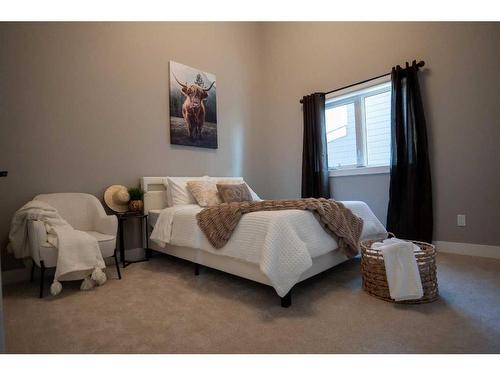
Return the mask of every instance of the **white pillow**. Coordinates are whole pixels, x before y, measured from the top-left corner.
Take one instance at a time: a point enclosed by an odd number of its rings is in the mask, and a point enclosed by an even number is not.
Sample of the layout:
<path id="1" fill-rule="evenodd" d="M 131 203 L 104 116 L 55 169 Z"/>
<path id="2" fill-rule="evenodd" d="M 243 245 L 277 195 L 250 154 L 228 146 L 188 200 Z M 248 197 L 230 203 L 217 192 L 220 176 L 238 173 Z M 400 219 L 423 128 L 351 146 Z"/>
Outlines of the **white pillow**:
<path id="1" fill-rule="evenodd" d="M 244 180 L 243 177 L 210 177 L 210 179 L 214 180 L 215 183 L 226 184 L 236 184 L 245 183 L 249 190 L 251 194 L 253 201 L 262 201 L 262 200 Z"/>
<path id="2" fill-rule="evenodd" d="M 203 207 L 214 206 L 222 203 L 217 187 L 213 179 L 206 179 L 204 180 L 191 180 L 187 182 L 187 187 L 197 202 L 199 206 Z"/>
<path id="3" fill-rule="evenodd" d="M 167 183 L 166 187 L 167 191 L 167 202 L 169 207 L 177 205 L 197 204 L 196 200 L 187 188 L 187 181 L 204 180 L 208 178 L 208 175 L 203 177 L 167 177 Z"/>

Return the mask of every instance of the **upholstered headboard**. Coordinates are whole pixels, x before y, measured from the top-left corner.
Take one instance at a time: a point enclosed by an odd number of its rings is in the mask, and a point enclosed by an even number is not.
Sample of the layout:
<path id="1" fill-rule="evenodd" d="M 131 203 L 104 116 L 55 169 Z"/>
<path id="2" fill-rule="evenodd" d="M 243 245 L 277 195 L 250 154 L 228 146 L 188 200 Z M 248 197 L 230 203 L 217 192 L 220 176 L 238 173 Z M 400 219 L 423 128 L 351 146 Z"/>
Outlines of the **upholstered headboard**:
<path id="1" fill-rule="evenodd" d="M 141 186 L 144 192 L 144 213 L 147 214 L 151 210 L 155 209 L 158 210 L 168 207 L 167 192 L 167 188 L 168 184 L 167 177 L 141 177 Z M 226 180 L 244 181 L 242 177 L 210 177 L 214 179 L 228 181 Z M 261 200 L 257 194 L 253 191 L 251 187 L 247 185 L 254 200 L 259 201 Z M 204 178 L 209 176 L 205 176 L 203 177 L 191 177 L 194 179 Z M 182 179 L 186 177 L 178 177 Z"/>
<path id="2" fill-rule="evenodd" d="M 141 186 L 144 192 L 144 213 L 147 214 L 149 210 L 156 209 L 162 209 L 167 207 L 167 194 L 166 190 L 167 182 L 167 177 L 141 177 Z"/>

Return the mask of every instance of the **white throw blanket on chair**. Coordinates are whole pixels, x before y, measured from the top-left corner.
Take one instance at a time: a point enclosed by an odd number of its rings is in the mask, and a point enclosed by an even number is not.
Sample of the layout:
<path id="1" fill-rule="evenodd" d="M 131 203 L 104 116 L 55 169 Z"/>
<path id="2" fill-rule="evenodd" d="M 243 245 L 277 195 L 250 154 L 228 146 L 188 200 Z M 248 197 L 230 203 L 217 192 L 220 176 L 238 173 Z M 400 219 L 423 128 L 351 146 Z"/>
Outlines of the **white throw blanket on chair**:
<path id="1" fill-rule="evenodd" d="M 89 234 L 75 229 L 60 216 L 55 208 L 42 201 L 32 200 L 26 204 L 15 213 L 11 223 L 8 250 L 13 252 L 16 258 L 26 258 L 31 256 L 28 235 L 28 220 L 38 220 L 44 223 L 47 233 L 47 241 L 58 249 L 57 263 L 54 280 L 51 289 L 52 295 L 58 295 L 63 288 L 59 281 L 77 280 L 84 279 L 81 286 L 82 290 L 91 289 L 94 285 L 94 281 L 99 285 L 106 283 L 106 276 L 103 270 L 105 265 L 97 240 Z"/>
<path id="2" fill-rule="evenodd" d="M 423 295 L 423 289 L 419 270 L 414 253 L 419 248 L 414 243 L 395 238 L 391 238 L 380 242 L 373 243 L 371 248 L 380 250 L 383 254 L 389 290 L 391 298 L 397 301 L 420 299 Z"/>

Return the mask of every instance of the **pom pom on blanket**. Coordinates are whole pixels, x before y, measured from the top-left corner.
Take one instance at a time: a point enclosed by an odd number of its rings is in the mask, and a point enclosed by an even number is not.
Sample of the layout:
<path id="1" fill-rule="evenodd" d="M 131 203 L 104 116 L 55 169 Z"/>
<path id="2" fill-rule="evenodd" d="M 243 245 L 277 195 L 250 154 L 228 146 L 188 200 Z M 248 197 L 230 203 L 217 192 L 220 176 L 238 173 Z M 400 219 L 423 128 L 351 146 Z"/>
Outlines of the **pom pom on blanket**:
<path id="1" fill-rule="evenodd" d="M 58 295 L 62 290 L 62 284 L 58 281 L 56 280 L 55 279 L 51 285 L 50 290 L 51 295 L 54 296 Z"/>
<path id="2" fill-rule="evenodd" d="M 104 284 L 107 280 L 106 274 L 99 268 L 97 266 L 92 273 L 91 278 L 92 280 L 96 281 L 99 286 Z"/>
<path id="3" fill-rule="evenodd" d="M 87 277 L 82 281 L 82 283 L 80 287 L 81 290 L 89 290 L 93 289 L 95 285 L 94 281 L 91 278 Z"/>

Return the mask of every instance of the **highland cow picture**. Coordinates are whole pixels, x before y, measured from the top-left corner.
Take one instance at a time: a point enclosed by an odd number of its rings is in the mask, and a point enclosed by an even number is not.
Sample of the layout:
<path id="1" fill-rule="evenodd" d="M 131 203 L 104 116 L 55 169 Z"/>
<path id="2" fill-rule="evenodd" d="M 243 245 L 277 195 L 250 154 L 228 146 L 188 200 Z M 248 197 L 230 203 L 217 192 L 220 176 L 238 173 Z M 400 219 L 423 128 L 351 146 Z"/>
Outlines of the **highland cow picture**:
<path id="1" fill-rule="evenodd" d="M 208 148 L 218 148 L 217 135 L 216 87 L 216 76 L 170 60 L 170 140 L 171 144 Z"/>

